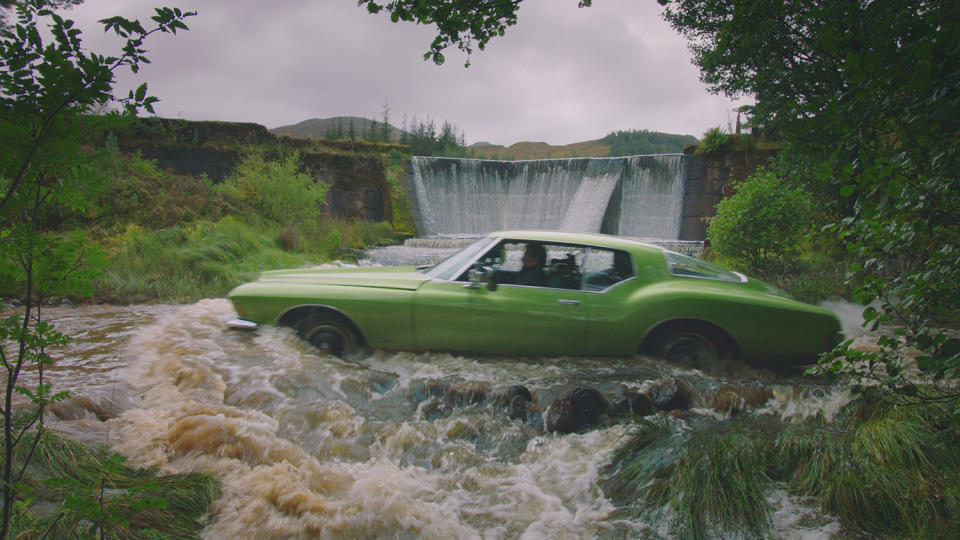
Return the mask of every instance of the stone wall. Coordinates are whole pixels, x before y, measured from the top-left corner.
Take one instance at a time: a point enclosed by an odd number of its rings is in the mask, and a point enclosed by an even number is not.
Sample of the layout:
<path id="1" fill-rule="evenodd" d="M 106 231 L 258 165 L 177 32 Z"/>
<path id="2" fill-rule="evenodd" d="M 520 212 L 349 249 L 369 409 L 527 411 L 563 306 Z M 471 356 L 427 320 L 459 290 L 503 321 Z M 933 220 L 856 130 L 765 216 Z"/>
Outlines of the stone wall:
<path id="1" fill-rule="evenodd" d="M 776 150 L 732 150 L 722 149 L 709 154 L 695 154 L 689 151 L 687 157 L 686 184 L 679 236 L 679 240 L 705 240 L 708 223 L 716 213 L 716 206 L 724 197 L 731 194 L 731 186 L 735 182 L 746 178 L 776 154 Z"/>
<path id="2" fill-rule="evenodd" d="M 139 152 L 144 158 L 155 160 L 159 167 L 190 175 L 206 174 L 214 183 L 219 183 L 229 176 L 245 152 L 252 147 L 262 148 L 268 158 L 274 158 L 284 151 L 296 151 L 301 154 L 303 167 L 315 180 L 329 185 L 327 201 L 329 214 L 338 218 L 374 221 L 391 221 L 390 189 L 386 183 L 384 154 L 393 150 L 410 151 L 405 147 L 356 141 L 334 141 L 299 139 L 271 134 L 264 126 L 250 123 L 200 122 L 182 120 L 150 118 L 117 132 L 119 150 L 129 153 Z"/>

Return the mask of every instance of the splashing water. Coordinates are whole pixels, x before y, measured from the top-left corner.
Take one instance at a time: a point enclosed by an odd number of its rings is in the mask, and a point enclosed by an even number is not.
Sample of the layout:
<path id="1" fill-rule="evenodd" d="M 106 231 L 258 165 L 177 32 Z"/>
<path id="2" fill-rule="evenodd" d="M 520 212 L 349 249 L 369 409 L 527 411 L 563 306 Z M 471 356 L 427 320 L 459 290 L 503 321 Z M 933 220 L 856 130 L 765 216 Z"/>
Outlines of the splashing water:
<path id="1" fill-rule="evenodd" d="M 667 376 L 682 377 L 696 386 L 695 415 L 709 411 L 710 394 L 731 381 L 754 385 L 758 380 L 773 390 L 764 412 L 790 418 L 813 393 L 800 382 L 744 368 L 706 373 L 645 358 L 519 358 L 376 352 L 345 360 L 319 355 L 287 329 L 264 327 L 251 334 L 227 330 L 223 323 L 235 315 L 227 300 L 206 300 L 187 306 L 96 307 L 52 312 L 53 317 L 71 327 L 90 317 L 104 330 L 81 337 L 73 347 L 98 353 L 69 366 L 67 350 L 56 374 L 57 389 L 73 389 L 79 416 L 62 409 L 53 426 L 90 440 L 105 440 L 136 465 L 159 467 L 164 472 L 206 472 L 221 480 L 224 492 L 211 510 L 214 519 L 203 535 L 210 538 L 295 538 L 340 537 L 435 538 L 669 538 L 663 523 L 621 516 L 600 488 L 600 470 L 630 429 L 626 424 L 609 424 L 584 433 L 565 435 L 544 433 L 541 413 L 551 401 L 578 384 L 598 389 L 613 403 L 626 389 L 639 390 Z M 838 533 L 835 521 L 783 494 L 772 496 L 778 536 L 828 538 Z M 514 384 L 523 384 L 535 395 L 526 421 L 509 420 L 503 390 Z M 826 390 L 823 404 L 834 394 Z"/>

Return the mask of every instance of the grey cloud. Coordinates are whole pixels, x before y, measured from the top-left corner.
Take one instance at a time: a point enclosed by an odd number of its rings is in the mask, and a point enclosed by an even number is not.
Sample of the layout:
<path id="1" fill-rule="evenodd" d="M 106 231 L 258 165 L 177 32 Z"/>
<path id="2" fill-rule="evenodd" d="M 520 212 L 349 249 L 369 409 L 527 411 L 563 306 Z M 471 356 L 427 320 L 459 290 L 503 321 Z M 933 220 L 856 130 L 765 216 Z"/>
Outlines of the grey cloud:
<path id="1" fill-rule="evenodd" d="M 471 68 L 463 69 L 464 55 L 452 50 L 444 67 L 421 60 L 433 36 L 430 27 L 391 23 L 386 16 L 370 16 L 352 0 L 295 0 L 274 2 L 211 0 L 180 8 L 200 11 L 189 23 L 191 30 L 175 37 L 161 36 L 148 42 L 152 64 L 142 71 L 152 93 L 161 98 L 160 115 L 176 117 L 256 122 L 273 127 L 315 117 L 343 115 L 379 115 L 385 99 L 389 101 L 392 121 L 399 123 L 404 116 L 452 121 L 465 131 L 469 141 L 485 140 L 503 145 L 526 139 L 562 144 L 598 137 L 617 129 L 645 129 L 699 135 L 709 127 L 727 124 L 732 102 L 707 93 L 690 63 L 686 44 L 661 18 L 655 1 L 605 0 L 588 9 L 576 9 L 576 0 L 526 0 L 521 7 L 518 26 L 473 55 Z M 82 25 L 87 46 L 99 52 L 117 51 L 117 41 L 102 34 L 95 20 L 115 14 L 146 19 L 152 11 L 143 1 L 91 0 L 66 14 Z M 119 79 L 121 89 L 135 86 L 140 81 L 124 74 Z"/>

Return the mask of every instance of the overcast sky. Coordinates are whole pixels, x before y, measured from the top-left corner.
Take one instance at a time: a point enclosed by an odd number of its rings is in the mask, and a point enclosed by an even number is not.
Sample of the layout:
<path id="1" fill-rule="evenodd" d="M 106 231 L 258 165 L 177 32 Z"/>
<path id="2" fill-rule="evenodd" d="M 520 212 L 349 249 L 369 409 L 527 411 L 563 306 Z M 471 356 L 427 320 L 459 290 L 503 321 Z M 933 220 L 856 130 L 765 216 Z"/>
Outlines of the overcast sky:
<path id="1" fill-rule="evenodd" d="M 519 23 L 471 57 L 471 67 L 464 68 L 465 55 L 451 48 L 442 67 L 422 59 L 434 35 L 431 27 L 391 23 L 387 15 L 370 15 L 353 0 L 167 0 L 89 0 L 64 15 L 75 20 L 84 32 L 84 46 L 102 54 L 117 54 L 120 43 L 116 36 L 104 33 L 96 20 L 117 14 L 146 22 L 157 4 L 199 12 L 187 21 L 190 30 L 181 34 L 152 36 L 147 44 L 151 61 L 137 80 L 123 73 L 117 87 L 122 94 L 143 80 L 161 101 L 156 108 L 160 116 L 185 119 L 255 122 L 272 128 L 314 118 L 349 115 L 381 118 L 384 102 L 389 105 L 391 123 L 399 127 L 405 118 L 453 122 L 464 132 L 468 143 L 483 141 L 506 145 L 521 141 L 541 141 L 557 145 L 599 138 L 614 130 L 639 129 L 701 136 L 708 128 L 733 124 L 735 102 L 708 93 L 691 61 L 686 42 L 661 17 L 657 0 L 596 0 L 591 8 L 578 9 L 576 0 L 525 0 L 519 10 Z"/>

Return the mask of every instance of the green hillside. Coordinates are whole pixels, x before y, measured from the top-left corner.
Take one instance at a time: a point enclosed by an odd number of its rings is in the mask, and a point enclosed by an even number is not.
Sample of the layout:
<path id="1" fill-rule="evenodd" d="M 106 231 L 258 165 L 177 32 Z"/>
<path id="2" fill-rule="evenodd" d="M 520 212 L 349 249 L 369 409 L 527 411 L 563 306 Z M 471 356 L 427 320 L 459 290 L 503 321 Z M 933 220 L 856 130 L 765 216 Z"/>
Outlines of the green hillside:
<path id="1" fill-rule="evenodd" d="M 378 126 L 382 126 L 381 122 L 365 118 L 350 116 L 323 118 L 316 118 L 305 120 L 296 124 L 277 127 L 269 130 L 275 134 L 301 138 L 308 138 L 319 139 L 326 138 L 330 132 L 340 129 L 346 136 L 349 132 L 352 123 L 354 132 L 356 138 L 367 138 L 362 135 L 371 131 L 374 123 Z M 397 141 L 403 131 L 391 125 L 390 130 L 390 141 Z"/>
<path id="2" fill-rule="evenodd" d="M 478 143 L 468 147 L 477 158 L 511 160 L 568 158 L 575 157 L 603 157 L 609 155 L 610 147 L 597 140 L 564 145 L 555 146 L 542 142 L 519 142 L 507 147 L 485 143 Z"/>
<path id="3" fill-rule="evenodd" d="M 390 141 L 400 141 L 411 146 L 414 155 L 439 155 L 509 160 L 571 158 L 576 157 L 599 157 L 673 153 L 683 152 L 686 147 L 697 144 L 697 138 L 689 135 L 680 135 L 640 130 L 616 131 L 599 140 L 591 140 L 565 145 L 551 145 L 544 142 L 522 141 L 509 146 L 480 142 L 464 147 L 462 142 L 454 140 L 449 144 L 442 144 L 442 140 L 449 137 L 436 133 L 435 124 L 431 120 L 428 124 L 422 122 L 405 134 L 401 129 L 390 125 Z M 344 116 L 338 117 L 309 119 L 296 124 L 278 127 L 269 131 L 275 134 L 307 139 L 350 138 L 351 125 L 354 139 L 376 140 L 378 138 L 365 135 L 382 128 L 383 123 L 361 117 Z M 445 148 L 451 144 L 459 148 L 458 152 L 436 154 L 437 150 L 416 142 L 422 139 L 436 143 Z M 454 138 L 463 138 L 454 125 L 445 123 L 444 128 L 449 127 Z"/>
<path id="4" fill-rule="evenodd" d="M 511 160 L 586 157 L 600 157 L 676 153 L 683 152 L 685 148 L 698 143 L 697 138 L 692 136 L 671 134 L 642 130 L 615 131 L 602 139 L 557 146 L 541 142 L 520 142 L 507 147 L 485 143 L 478 143 L 469 147 L 476 157 Z"/>

